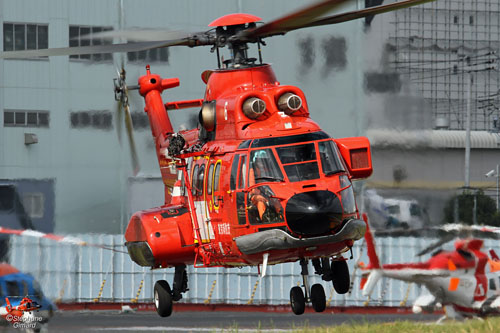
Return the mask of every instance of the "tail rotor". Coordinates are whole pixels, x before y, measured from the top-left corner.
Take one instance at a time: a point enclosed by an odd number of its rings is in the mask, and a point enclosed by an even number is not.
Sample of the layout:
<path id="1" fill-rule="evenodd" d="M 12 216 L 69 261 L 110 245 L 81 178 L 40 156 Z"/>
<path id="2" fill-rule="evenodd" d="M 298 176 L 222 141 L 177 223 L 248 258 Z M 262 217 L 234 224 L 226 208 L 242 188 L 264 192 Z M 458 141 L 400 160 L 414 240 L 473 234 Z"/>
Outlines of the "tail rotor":
<path id="1" fill-rule="evenodd" d="M 121 69 L 116 71 L 118 72 L 118 77 L 114 79 L 114 88 L 115 100 L 117 101 L 116 116 L 116 122 L 118 137 L 120 144 L 122 139 L 122 123 L 124 118 L 130 150 L 134 177 L 139 172 L 140 166 L 137 154 L 133 132 L 133 127 L 129 101 L 128 91 L 138 89 L 138 86 L 126 86 L 126 71 L 122 60 Z"/>

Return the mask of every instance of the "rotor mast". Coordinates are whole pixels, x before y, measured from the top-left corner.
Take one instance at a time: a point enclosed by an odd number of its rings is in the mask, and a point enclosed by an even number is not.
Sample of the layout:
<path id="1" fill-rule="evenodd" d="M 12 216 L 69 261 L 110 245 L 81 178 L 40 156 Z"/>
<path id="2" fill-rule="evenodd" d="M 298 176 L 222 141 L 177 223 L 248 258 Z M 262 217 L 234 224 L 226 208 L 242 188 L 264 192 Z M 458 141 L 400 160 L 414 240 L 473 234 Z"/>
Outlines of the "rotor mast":
<path id="1" fill-rule="evenodd" d="M 256 29 L 256 22 L 262 20 L 259 17 L 248 14 L 236 13 L 238 14 L 230 14 L 219 18 L 210 23 L 209 26 L 216 27 L 216 41 L 214 46 L 217 50 L 218 63 L 220 69 L 219 48 L 227 46 L 231 52 L 231 58 L 223 61 L 223 65 L 227 67 L 237 67 L 247 65 L 253 65 L 256 60 L 257 59 L 248 57 L 248 47 L 247 43 L 252 41 L 245 39 L 243 40 L 237 37 L 245 31 Z M 260 53 L 260 47 L 259 50 L 259 58 L 261 58 Z M 259 37 L 257 41 L 261 41 Z"/>

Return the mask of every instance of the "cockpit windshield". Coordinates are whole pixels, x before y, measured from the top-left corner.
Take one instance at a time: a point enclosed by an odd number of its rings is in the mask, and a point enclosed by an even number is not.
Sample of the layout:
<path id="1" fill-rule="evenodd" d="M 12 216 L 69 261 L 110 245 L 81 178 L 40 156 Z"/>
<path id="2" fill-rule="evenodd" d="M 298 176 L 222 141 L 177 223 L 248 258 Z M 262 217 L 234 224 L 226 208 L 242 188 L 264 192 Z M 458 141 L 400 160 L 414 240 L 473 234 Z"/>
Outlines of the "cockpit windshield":
<path id="1" fill-rule="evenodd" d="M 280 182 L 284 180 L 282 173 L 271 149 L 261 149 L 259 150 L 255 150 L 251 152 L 250 164 L 249 179 L 249 186 L 264 182 L 272 182 L 276 181 Z"/>
<path id="2" fill-rule="evenodd" d="M 318 164 L 316 158 L 316 151 L 314 143 L 307 143 L 307 144 L 288 146 L 276 148 L 279 157 L 287 175 L 291 182 L 306 180 L 310 180 L 319 178 L 319 173 Z"/>
<path id="3" fill-rule="evenodd" d="M 332 141 L 323 141 L 318 143 L 319 155 L 320 155 L 323 173 L 327 176 L 340 172 L 345 172 L 344 168 L 338 156 L 337 148 Z"/>
<path id="4" fill-rule="evenodd" d="M 345 168 L 339 156 L 338 149 L 333 141 L 329 140 L 327 141 L 319 141 L 268 148 L 252 150 L 250 159 L 249 186 L 265 182 L 280 182 L 284 180 L 284 177 L 274 154 L 276 153 L 288 179 L 292 182 L 319 179 L 320 177 L 318 155 L 321 162 L 321 168 L 324 175 L 329 176 L 341 172 L 345 172 Z"/>

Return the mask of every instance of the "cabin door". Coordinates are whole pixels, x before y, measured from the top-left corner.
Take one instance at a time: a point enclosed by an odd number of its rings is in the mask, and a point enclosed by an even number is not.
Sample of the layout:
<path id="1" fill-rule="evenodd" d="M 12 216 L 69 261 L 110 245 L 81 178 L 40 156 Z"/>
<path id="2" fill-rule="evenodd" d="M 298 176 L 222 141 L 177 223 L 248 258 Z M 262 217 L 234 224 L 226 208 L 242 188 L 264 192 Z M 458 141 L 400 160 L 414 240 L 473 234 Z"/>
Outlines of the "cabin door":
<path id="1" fill-rule="evenodd" d="M 210 215 L 206 199 L 206 172 L 207 174 L 206 165 L 206 158 L 201 158 L 193 162 L 194 166 L 192 170 L 192 191 L 196 214 L 197 219 L 200 229 L 200 234 L 202 239 L 202 243 L 208 242 L 212 239 L 214 239 L 214 234 L 212 226 L 210 222 Z M 195 238 L 197 237 L 195 232 Z"/>
<path id="2" fill-rule="evenodd" d="M 248 163 L 247 154 L 239 154 L 234 157 L 231 169 L 230 188 L 232 190 L 234 198 L 233 199 L 236 215 L 235 217 L 238 225 L 243 225 L 247 223 L 246 210 L 246 201 L 245 199 L 246 195 L 247 181 Z"/>

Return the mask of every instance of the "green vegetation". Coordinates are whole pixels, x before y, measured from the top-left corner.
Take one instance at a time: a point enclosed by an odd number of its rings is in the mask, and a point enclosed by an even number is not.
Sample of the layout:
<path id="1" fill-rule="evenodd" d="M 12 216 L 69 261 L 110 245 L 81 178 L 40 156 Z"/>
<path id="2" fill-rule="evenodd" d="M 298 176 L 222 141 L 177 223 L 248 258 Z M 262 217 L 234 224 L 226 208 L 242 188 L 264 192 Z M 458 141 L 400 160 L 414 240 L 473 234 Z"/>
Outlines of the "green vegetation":
<path id="1" fill-rule="evenodd" d="M 500 318 L 489 318 L 485 320 L 479 319 L 472 319 L 464 321 L 446 321 L 440 324 L 430 323 L 402 321 L 387 323 L 344 324 L 339 326 L 323 327 L 319 328 L 307 327 L 294 329 L 293 332 L 298 333 L 304 332 L 311 333 L 335 333 L 339 332 L 346 333 L 418 333 L 422 332 L 451 333 L 478 333 L 482 332 L 493 333 L 499 331 L 500 323 Z"/>
<path id="2" fill-rule="evenodd" d="M 465 191 L 461 194 L 453 197 L 448 201 L 444 209 L 444 223 L 453 223 L 455 219 L 456 209 L 458 213 L 458 222 L 473 225 L 474 197 L 476 197 L 476 216 L 478 225 L 487 225 L 500 227 L 500 214 L 496 210 L 496 205 L 494 200 L 490 197 L 484 194 L 483 190 L 478 190 L 477 192 Z"/>
<path id="3" fill-rule="evenodd" d="M 423 332 L 442 333 L 494 333 L 499 332 L 500 322 L 500 317 L 490 317 L 486 319 L 470 319 L 462 321 L 447 320 L 439 324 L 432 322 L 423 322 L 401 321 L 386 323 L 374 323 L 346 324 L 334 326 L 316 327 L 311 327 L 310 323 L 305 323 L 304 326 L 294 326 L 290 329 L 278 329 L 274 327 L 262 327 L 259 323 L 255 329 L 241 328 L 234 322 L 232 326 L 222 329 L 214 329 L 214 332 L 232 333 L 245 332 L 281 332 L 285 331 L 293 333 L 388 333 L 419 333 Z"/>

